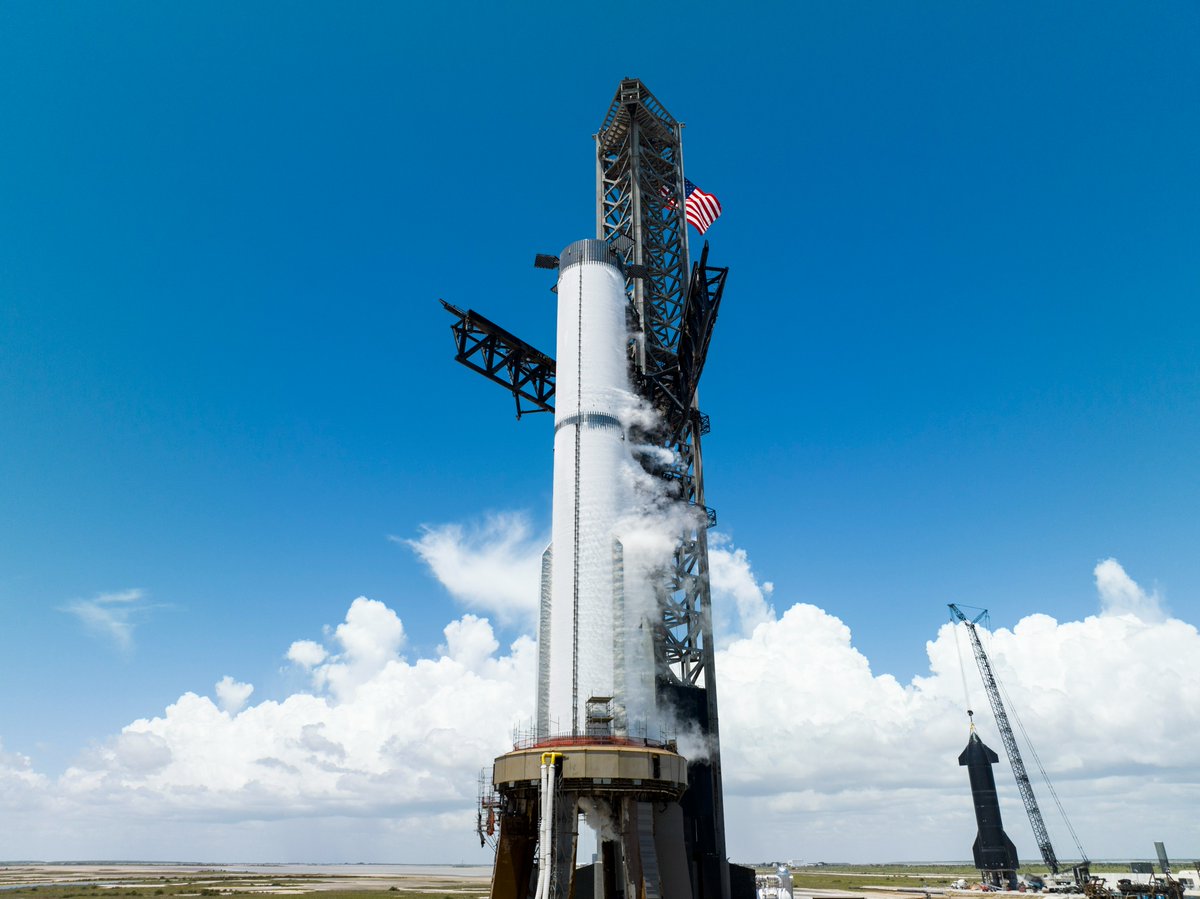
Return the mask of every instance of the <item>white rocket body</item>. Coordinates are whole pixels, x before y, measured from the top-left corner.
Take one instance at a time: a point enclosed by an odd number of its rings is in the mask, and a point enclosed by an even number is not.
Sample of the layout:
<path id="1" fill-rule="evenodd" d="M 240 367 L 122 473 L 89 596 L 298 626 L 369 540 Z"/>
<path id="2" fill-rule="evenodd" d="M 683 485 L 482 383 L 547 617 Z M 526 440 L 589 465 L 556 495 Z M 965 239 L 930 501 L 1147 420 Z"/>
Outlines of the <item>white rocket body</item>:
<path id="1" fill-rule="evenodd" d="M 538 736 L 599 733 L 607 728 L 622 735 L 631 712 L 642 722 L 647 718 L 644 673 L 652 670 L 653 660 L 649 640 L 642 639 L 641 614 L 627 614 L 620 526 L 634 508 L 635 498 L 630 471 L 633 463 L 621 418 L 632 397 L 628 376 L 625 278 L 615 253 L 603 240 L 582 240 L 569 245 L 559 258 L 552 541 L 543 560 L 538 679 Z M 587 720 L 587 702 L 594 697 L 612 698 L 614 719 L 610 725 Z M 630 680 L 644 685 L 634 689 L 641 694 L 630 710 Z"/>

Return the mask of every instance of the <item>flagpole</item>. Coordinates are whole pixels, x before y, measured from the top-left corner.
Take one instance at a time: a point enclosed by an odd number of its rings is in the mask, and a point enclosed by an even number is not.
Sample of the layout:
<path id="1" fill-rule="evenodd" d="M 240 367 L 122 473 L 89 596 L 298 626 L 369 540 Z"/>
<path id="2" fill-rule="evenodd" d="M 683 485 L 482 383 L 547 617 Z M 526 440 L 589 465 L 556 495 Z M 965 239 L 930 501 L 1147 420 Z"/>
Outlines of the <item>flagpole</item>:
<path id="1" fill-rule="evenodd" d="M 685 283 L 689 283 L 690 275 L 690 234 L 686 217 L 686 181 L 683 152 L 682 129 L 687 126 L 681 122 L 676 125 L 676 139 L 679 155 L 678 175 L 679 179 L 676 189 L 677 193 L 676 214 L 682 218 L 681 226 L 683 235 L 682 246 L 683 263 L 682 270 Z"/>

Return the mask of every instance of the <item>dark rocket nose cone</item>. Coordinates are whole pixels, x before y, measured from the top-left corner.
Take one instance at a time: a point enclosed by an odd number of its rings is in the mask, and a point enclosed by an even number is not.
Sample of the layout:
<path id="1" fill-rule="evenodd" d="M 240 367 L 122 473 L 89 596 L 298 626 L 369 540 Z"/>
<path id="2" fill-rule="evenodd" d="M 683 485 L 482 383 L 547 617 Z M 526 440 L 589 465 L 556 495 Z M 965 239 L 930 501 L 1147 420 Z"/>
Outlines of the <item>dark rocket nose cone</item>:
<path id="1" fill-rule="evenodd" d="M 977 733 L 972 733 L 966 747 L 958 758 L 958 765 L 963 766 L 988 765 L 998 763 L 999 759 L 997 754 L 982 742 Z"/>

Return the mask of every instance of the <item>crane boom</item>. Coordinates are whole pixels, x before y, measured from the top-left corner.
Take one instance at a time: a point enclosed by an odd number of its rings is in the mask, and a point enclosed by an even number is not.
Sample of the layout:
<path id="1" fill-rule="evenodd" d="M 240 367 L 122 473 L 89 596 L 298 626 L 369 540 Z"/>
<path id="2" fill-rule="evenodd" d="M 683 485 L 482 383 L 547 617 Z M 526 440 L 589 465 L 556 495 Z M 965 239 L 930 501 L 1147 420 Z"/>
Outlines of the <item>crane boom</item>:
<path id="1" fill-rule="evenodd" d="M 995 719 L 1013 771 L 1023 803 L 1029 818 L 1042 859 L 1054 874 L 1059 874 L 1059 864 L 1051 842 L 1016 740 L 1001 699 L 1000 691 L 975 626 L 975 622 L 967 617 L 955 604 L 951 603 L 949 608 L 954 616 L 966 625 L 972 644 L 975 657 Z"/>

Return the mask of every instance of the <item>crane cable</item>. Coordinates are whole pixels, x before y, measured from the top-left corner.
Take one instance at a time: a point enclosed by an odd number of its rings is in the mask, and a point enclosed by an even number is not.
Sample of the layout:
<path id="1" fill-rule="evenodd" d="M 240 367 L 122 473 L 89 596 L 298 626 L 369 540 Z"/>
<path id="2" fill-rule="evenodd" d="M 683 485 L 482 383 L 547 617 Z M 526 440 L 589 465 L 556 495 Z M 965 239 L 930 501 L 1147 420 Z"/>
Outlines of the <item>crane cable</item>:
<path id="1" fill-rule="evenodd" d="M 968 711 L 969 716 L 972 708 L 969 692 L 965 666 L 960 639 L 960 629 L 951 612 L 950 620 L 953 628 L 955 645 L 958 656 L 959 666 L 962 683 L 964 699 L 964 706 Z"/>
<path id="2" fill-rule="evenodd" d="M 1083 862 L 1088 863 L 1088 857 L 1048 775 L 1032 742 L 998 673 L 993 665 L 993 676 L 1002 695 L 1007 713 L 1015 722 L 1040 774 L 1042 781 L 1046 786 L 1070 834 Z M 984 617 L 985 624 L 984 635 L 988 642 L 987 650 L 989 657 L 994 659 L 990 640 L 991 628 L 990 615 L 985 612 Z"/>

